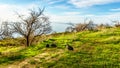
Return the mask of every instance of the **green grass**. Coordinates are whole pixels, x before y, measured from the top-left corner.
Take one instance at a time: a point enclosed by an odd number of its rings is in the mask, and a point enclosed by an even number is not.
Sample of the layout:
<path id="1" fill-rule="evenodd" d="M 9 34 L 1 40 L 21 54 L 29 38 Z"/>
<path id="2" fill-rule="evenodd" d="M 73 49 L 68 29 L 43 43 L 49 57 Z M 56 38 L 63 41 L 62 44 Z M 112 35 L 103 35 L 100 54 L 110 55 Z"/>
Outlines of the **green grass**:
<path id="1" fill-rule="evenodd" d="M 31 67 L 33 66 L 33 67 L 37 68 L 41 67 L 46 68 L 119 68 L 120 64 L 120 29 L 118 28 L 109 28 L 111 29 L 106 29 L 99 31 L 96 32 L 92 31 L 86 31 L 75 33 L 70 33 L 64 34 L 64 33 L 57 36 L 53 36 L 49 39 L 46 40 L 42 42 L 40 42 L 36 45 L 31 46 L 27 48 L 23 48 L 20 46 L 13 46 L 9 47 L 3 46 L 0 47 L 0 64 L 3 66 L 11 65 L 17 63 L 19 64 L 27 59 L 28 63 L 27 65 Z M 47 48 L 44 46 L 47 44 L 51 44 L 53 43 L 57 44 L 57 48 L 51 48 L 53 47 Z M 64 46 L 67 44 L 69 44 L 74 47 L 74 51 L 70 51 Z M 7 53 L 8 51 L 8 54 L 6 55 L 3 53 Z M 24 65 L 23 63 L 23 66 L 26 66 L 26 64 Z M 12 54 L 9 54 L 10 53 Z"/>

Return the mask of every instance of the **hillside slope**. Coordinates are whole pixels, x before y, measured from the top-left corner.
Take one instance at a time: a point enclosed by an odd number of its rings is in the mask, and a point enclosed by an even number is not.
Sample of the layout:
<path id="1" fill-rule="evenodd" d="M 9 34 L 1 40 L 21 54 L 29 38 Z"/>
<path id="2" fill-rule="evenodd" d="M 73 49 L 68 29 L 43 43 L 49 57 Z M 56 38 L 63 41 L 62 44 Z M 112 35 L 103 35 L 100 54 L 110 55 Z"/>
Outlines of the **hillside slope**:
<path id="1" fill-rule="evenodd" d="M 112 68 L 119 67 L 120 65 L 120 29 L 118 28 L 112 28 L 108 29 L 104 29 L 100 31 L 95 32 L 93 31 L 86 31 L 75 33 L 62 33 L 59 35 L 52 36 L 51 38 L 42 42 L 39 42 L 38 45 L 29 47 L 27 48 L 18 47 L 14 46 L 15 47 L 10 47 L 9 49 L 5 49 L 5 47 L 1 46 L 0 49 L 1 56 L 0 57 L 0 68 L 9 68 L 7 67 L 16 68 Z M 47 48 L 44 46 L 47 44 L 51 44 L 54 43 L 58 46 L 55 48 L 51 47 Z M 67 44 L 71 45 L 74 49 L 74 51 L 70 51 L 66 48 L 66 44 Z M 3 54 L 1 54 L 7 50 L 9 50 L 8 54 L 6 55 Z M 9 55 L 8 55 L 9 53 L 11 54 Z"/>

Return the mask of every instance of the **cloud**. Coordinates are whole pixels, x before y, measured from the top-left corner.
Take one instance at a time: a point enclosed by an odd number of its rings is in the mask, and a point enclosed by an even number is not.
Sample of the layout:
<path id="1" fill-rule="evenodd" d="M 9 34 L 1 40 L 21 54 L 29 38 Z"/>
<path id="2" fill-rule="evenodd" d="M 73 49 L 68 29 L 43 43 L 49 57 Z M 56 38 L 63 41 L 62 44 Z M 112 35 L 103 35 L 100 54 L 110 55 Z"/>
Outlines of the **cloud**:
<path id="1" fill-rule="evenodd" d="M 120 0 L 69 0 L 69 2 L 67 3 L 69 3 L 77 7 L 77 8 L 90 7 L 96 5 L 100 5 L 112 3 L 116 2 L 120 2 Z"/>
<path id="2" fill-rule="evenodd" d="M 14 21 L 18 20 L 17 14 L 14 12 L 18 12 L 20 14 L 27 14 L 28 13 L 28 9 L 31 9 L 34 8 L 39 6 L 35 4 L 19 5 L 15 5 L 7 4 L 0 4 L 0 20 L 5 21 Z"/>
<path id="3" fill-rule="evenodd" d="M 71 22 L 76 23 L 83 22 L 85 18 L 89 18 L 93 20 L 94 21 L 96 22 L 94 23 L 103 23 L 110 22 L 110 20 L 116 20 L 118 19 L 119 21 L 120 16 L 120 12 L 111 13 L 103 15 L 99 15 L 98 17 L 98 15 L 90 14 L 84 14 L 80 12 L 75 11 L 71 11 L 67 12 L 68 11 L 64 12 L 66 11 L 62 12 L 61 16 L 58 12 L 58 14 L 54 13 L 55 14 L 49 13 L 49 9 L 48 11 L 44 12 L 46 13 L 44 14 L 47 15 L 49 17 L 50 17 L 50 21 L 53 22 L 64 22 L 62 23 Z M 22 5 L 18 5 L 4 4 L 0 4 L 0 20 L 5 20 L 6 22 L 6 20 L 10 21 L 14 21 L 18 20 L 18 18 L 15 13 L 14 11 L 16 11 L 23 15 L 28 13 L 28 9 L 30 9 L 34 7 L 39 7 L 39 5 L 35 3 L 34 4 L 32 3 L 30 4 Z M 50 7 L 55 9 L 56 7 L 56 10 L 61 9 L 67 9 L 71 8 L 69 6 L 61 5 L 58 5 L 56 6 L 51 7 L 53 6 Z M 113 11 L 117 11 L 120 9 L 118 8 L 116 9 L 110 9 Z M 79 1 L 78 2 L 78 3 L 82 1 L 86 1 L 88 0 L 83 0 Z M 99 0 L 95 1 L 98 2 Z M 112 2 L 112 0 L 109 0 L 110 1 Z M 107 0 L 105 0 L 105 1 L 109 1 Z M 48 12 L 48 14 L 46 14 L 47 13 L 46 12 Z M 102 2 L 103 0 L 101 0 Z"/>
<path id="4" fill-rule="evenodd" d="M 110 11 L 120 11 L 120 8 L 116 8 L 114 9 L 110 9 Z"/>
<path id="5" fill-rule="evenodd" d="M 64 10 L 69 9 L 70 9 L 70 6 L 65 3 L 67 2 L 63 2 L 66 0 L 45 0 L 44 2 L 46 3 L 47 7 L 47 8 L 59 10 L 60 9 Z"/>
<path id="6" fill-rule="evenodd" d="M 49 8 L 57 9 L 61 9 L 65 10 L 71 8 L 69 6 L 63 5 L 57 5 L 55 6 L 50 6 Z"/>
<path id="7" fill-rule="evenodd" d="M 65 12 L 62 14 L 67 15 L 78 15 L 82 13 L 78 12 Z"/>
<path id="8" fill-rule="evenodd" d="M 49 0 L 48 3 L 50 5 L 57 3 L 64 1 L 65 0 Z"/>
<path id="9" fill-rule="evenodd" d="M 63 15 L 51 14 L 50 13 L 46 15 L 50 17 L 50 21 L 54 23 L 56 22 L 60 22 L 64 23 L 69 22 L 75 22 L 73 23 L 80 21 L 81 17 L 82 16 L 70 15 Z M 79 19 L 78 20 L 78 18 L 79 18 Z"/>
<path id="10" fill-rule="evenodd" d="M 1 4 L 0 7 L 0 16 L 1 14 L 0 19 L 3 20 L 9 20 L 9 19 L 13 20 L 13 18 L 15 18 L 13 11 L 13 8 L 17 7 L 16 6 L 4 4 Z"/>
<path id="11" fill-rule="evenodd" d="M 50 17 L 50 21 L 54 23 L 58 22 L 65 23 L 71 22 L 74 23 L 78 23 L 83 22 L 85 18 L 90 18 L 95 16 L 91 14 L 89 14 L 83 15 L 79 13 L 79 14 L 78 16 L 78 12 L 66 12 L 60 15 L 54 14 L 50 14 L 50 13 L 46 15 Z M 73 14 L 70 14 L 71 13 Z M 65 14 L 66 14 L 66 15 L 65 16 Z"/>

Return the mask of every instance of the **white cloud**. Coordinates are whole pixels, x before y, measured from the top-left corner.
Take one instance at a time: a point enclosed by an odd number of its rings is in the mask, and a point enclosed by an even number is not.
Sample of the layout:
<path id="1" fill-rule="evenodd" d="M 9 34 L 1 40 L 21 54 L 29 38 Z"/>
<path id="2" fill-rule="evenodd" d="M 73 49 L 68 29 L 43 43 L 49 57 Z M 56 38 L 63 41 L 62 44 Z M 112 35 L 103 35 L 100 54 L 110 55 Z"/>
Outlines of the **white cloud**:
<path id="1" fill-rule="evenodd" d="M 69 6 L 61 5 L 57 5 L 55 6 L 49 6 L 49 8 L 58 9 L 56 10 L 60 9 L 64 9 L 65 10 L 71 8 Z"/>
<path id="2" fill-rule="evenodd" d="M 52 4 L 58 3 L 63 1 L 65 0 L 49 0 L 48 3 L 49 4 L 51 5 Z"/>
<path id="3" fill-rule="evenodd" d="M 96 5 L 100 5 L 112 3 L 116 2 L 120 2 L 120 0 L 69 0 L 68 4 L 69 3 L 70 3 L 74 5 L 78 8 L 88 7 Z"/>
<path id="4" fill-rule="evenodd" d="M 12 5 L 1 4 L 3 5 L 0 5 L 0 19 L 2 20 L 6 20 L 11 19 L 12 21 L 14 17 L 15 19 L 13 12 L 13 10 L 12 9 L 16 7 Z"/>
<path id="5" fill-rule="evenodd" d="M 110 9 L 110 11 L 120 11 L 120 8 L 116 8 L 114 9 Z"/>
<path id="6" fill-rule="evenodd" d="M 50 21 L 55 23 L 56 22 L 64 22 L 62 23 L 69 22 L 74 22 L 75 23 L 80 21 L 81 20 L 82 20 L 81 16 L 71 15 L 62 15 L 52 14 L 48 14 L 46 15 L 50 17 Z"/>
<path id="7" fill-rule="evenodd" d="M 4 21 L 8 20 L 6 21 L 14 21 L 18 20 L 17 14 L 14 12 L 17 12 L 21 14 L 27 14 L 28 13 L 28 9 L 31 9 L 35 7 L 39 7 L 35 4 L 22 5 L 18 5 L 4 4 L 0 4 L 0 20 Z"/>
<path id="8" fill-rule="evenodd" d="M 50 21 L 53 22 L 61 22 L 65 23 L 69 22 L 78 23 L 83 22 L 85 18 L 89 18 L 91 19 L 96 23 L 109 23 L 111 19 L 112 20 L 119 20 L 120 18 L 120 12 L 105 14 L 107 15 L 101 15 L 97 16 L 99 15 L 89 14 L 84 14 L 80 12 L 75 11 L 72 11 L 68 12 L 63 12 L 60 16 L 59 12 L 58 14 L 54 14 L 48 13 L 47 15 L 45 11 L 45 14 L 50 17 Z M 25 14 L 29 12 L 27 10 L 34 7 L 39 7 L 38 4 L 34 4 L 20 5 L 14 5 L 4 4 L 0 4 L 0 20 L 4 20 L 13 21 L 18 20 L 18 19 L 15 13 L 13 12 L 16 11 L 20 13 L 21 14 Z M 71 7 L 63 5 L 62 6 L 60 5 L 52 7 L 57 9 L 55 10 L 60 9 L 67 9 Z M 119 8 L 118 8 L 116 9 L 111 9 L 115 11 L 119 10 Z M 85 1 L 83 0 L 82 0 L 80 1 Z M 50 10 L 46 11 L 49 12 L 49 11 Z M 112 0 L 108 0 L 110 1 Z"/>
<path id="9" fill-rule="evenodd" d="M 82 13 L 78 12 L 65 12 L 62 14 L 67 15 L 78 15 Z"/>

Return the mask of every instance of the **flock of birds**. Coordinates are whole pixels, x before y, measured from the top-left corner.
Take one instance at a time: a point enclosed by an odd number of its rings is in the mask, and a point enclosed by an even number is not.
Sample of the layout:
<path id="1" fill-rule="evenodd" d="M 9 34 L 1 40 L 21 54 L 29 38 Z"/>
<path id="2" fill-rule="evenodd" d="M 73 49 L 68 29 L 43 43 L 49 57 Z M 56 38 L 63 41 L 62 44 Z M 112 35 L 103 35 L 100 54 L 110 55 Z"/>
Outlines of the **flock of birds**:
<path id="1" fill-rule="evenodd" d="M 69 50 L 73 51 L 75 49 L 73 47 L 68 44 L 64 46 L 68 47 L 66 48 Z M 57 45 L 53 43 L 51 45 L 47 44 L 46 43 L 46 48 L 53 47 L 57 47 Z"/>

